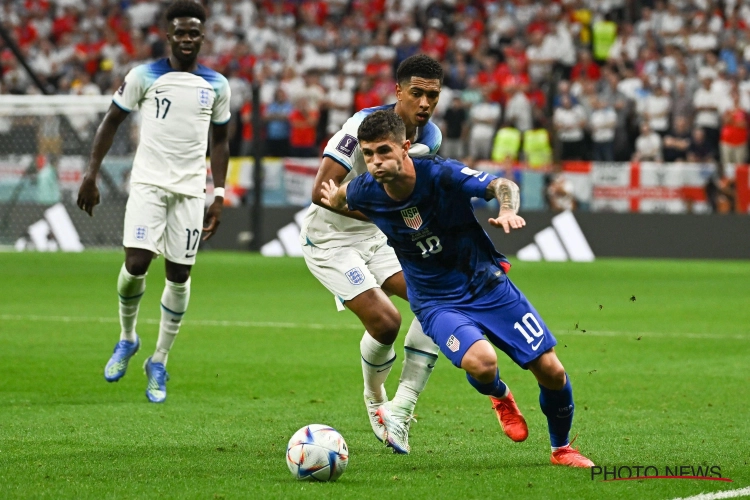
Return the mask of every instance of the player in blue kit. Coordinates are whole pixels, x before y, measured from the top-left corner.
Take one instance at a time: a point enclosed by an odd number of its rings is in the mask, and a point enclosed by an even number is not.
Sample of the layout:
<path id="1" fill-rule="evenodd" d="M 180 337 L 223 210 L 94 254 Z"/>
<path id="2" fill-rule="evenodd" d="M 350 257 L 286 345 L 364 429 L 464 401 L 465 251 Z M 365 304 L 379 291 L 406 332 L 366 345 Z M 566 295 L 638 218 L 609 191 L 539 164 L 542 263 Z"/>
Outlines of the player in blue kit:
<path id="1" fill-rule="evenodd" d="M 571 383 L 554 350 L 556 340 L 532 305 L 507 277 L 508 260 L 497 251 L 475 217 L 471 203 L 473 197 L 496 198 L 500 205 L 499 216 L 488 221 L 508 233 L 525 225 L 524 219 L 516 214 L 520 204 L 519 187 L 511 181 L 473 170 L 454 160 L 437 157 L 410 158 L 408 154 L 410 143 L 406 138 L 404 124 L 398 116 L 388 111 L 378 111 L 364 119 L 358 130 L 358 137 L 369 173 L 337 187 L 333 182 L 323 187 L 323 202 L 337 210 L 357 210 L 369 217 L 384 233 L 402 265 L 411 307 L 424 329 L 454 365 L 465 370 L 470 384 L 480 393 L 497 398 L 505 397 L 509 389 L 499 376 L 496 353 L 490 342 L 506 353 L 519 366 L 532 372 L 539 383 L 541 409 L 547 418 L 552 448 L 551 463 L 576 467 L 591 467 L 594 463 L 569 445 L 574 407 Z M 377 411 L 385 426 L 389 441 L 395 449 L 404 426 L 385 405 Z"/>

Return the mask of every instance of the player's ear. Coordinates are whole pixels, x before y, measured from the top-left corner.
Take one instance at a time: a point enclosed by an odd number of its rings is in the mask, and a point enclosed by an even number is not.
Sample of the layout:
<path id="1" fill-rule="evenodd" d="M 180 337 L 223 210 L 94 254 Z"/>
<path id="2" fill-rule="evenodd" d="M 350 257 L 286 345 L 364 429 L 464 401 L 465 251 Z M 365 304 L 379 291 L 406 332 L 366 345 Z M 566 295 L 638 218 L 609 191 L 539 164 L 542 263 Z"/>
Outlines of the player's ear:
<path id="1" fill-rule="evenodd" d="M 411 142 L 408 140 L 407 140 L 403 143 L 402 150 L 403 148 L 402 157 L 403 158 L 405 159 L 408 154 L 409 148 L 410 150 Z"/>
<path id="2" fill-rule="evenodd" d="M 399 100 L 400 102 L 401 98 L 401 94 L 402 90 L 400 84 L 398 83 L 396 83 L 395 88 L 395 93 L 398 101 Z"/>

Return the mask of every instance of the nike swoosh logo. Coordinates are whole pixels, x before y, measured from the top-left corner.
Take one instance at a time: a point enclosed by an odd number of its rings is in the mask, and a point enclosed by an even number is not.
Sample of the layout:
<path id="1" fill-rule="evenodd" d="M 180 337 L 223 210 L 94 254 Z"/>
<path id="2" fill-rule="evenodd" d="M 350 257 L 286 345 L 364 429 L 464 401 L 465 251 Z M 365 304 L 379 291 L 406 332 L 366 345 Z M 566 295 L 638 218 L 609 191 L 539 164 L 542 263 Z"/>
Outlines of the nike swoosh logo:
<path id="1" fill-rule="evenodd" d="M 187 254 L 186 253 L 185 258 L 191 258 L 195 256 L 197 254 L 191 254 L 193 255 Z"/>
<path id="2" fill-rule="evenodd" d="M 426 366 L 430 369 L 432 369 L 436 366 L 433 364 L 429 364 Z"/>
<path id="3" fill-rule="evenodd" d="M 165 92 L 168 90 L 156 90 L 155 92 L 156 94 L 160 94 Z"/>
<path id="4" fill-rule="evenodd" d="M 171 319 L 171 321 L 175 323 L 178 323 L 182 320 L 179 320 Z"/>
<path id="5" fill-rule="evenodd" d="M 382 372 L 391 368 L 390 366 L 381 370 L 377 370 L 378 373 Z"/>
<path id="6" fill-rule="evenodd" d="M 532 346 L 532 350 L 536 351 L 539 347 L 544 339 L 544 337 L 542 337 L 538 343 L 534 346 Z"/>

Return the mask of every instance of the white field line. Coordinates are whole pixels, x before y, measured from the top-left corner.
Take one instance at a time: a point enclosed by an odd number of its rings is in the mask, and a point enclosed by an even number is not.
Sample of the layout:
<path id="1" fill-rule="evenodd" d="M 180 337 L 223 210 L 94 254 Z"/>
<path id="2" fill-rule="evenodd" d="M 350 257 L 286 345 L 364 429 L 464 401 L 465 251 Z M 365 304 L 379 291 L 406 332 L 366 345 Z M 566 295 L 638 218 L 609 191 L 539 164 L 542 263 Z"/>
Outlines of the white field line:
<path id="1" fill-rule="evenodd" d="M 682 498 L 676 498 L 673 500 L 717 500 L 722 499 L 743 497 L 750 496 L 750 487 L 746 487 L 741 489 L 723 491 L 711 493 L 703 493 L 693 496 Z"/>
<path id="2" fill-rule="evenodd" d="M 299 322 L 242 321 L 186 319 L 182 324 L 193 326 L 252 328 L 307 329 L 321 330 L 332 329 L 361 329 L 362 325 L 354 324 L 323 324 Z M 657 338 L 706 339 L 719 339 L 750 340 L 750 335 L 730 334 L 646 332 L 614 331 L 593 331 L 589 330 L 585 333 L 579 330 L 569 331 L 558 331 L 554 334 L 559 337 L 571 335 L 578 336 L 611 337 L 622 337 L 637 336 Z M 0 314 L 0 321 L 19 321 L 69 323 L 119 323 L 118 316 L 104 317 L 62 316 L 20 315 Z M 140 319 L 139 322 L 147 324 L 159 324 L 159 320 L 153 319 Z"/>

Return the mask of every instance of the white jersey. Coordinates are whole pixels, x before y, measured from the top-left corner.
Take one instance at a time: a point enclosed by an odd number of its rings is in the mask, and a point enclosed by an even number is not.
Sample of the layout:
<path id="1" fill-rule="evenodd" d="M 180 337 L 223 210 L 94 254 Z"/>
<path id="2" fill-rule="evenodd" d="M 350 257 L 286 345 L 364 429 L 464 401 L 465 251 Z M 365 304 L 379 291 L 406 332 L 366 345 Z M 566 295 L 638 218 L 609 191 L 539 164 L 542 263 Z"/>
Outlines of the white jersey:
<path id="1" fill-rule="evenodd" d="M 308 210 L 301 227 L 300 241 L 302 245 L 311 245 L 322 248 L 331 248 L 350 245 L 382 234 L 378 228 L 370 222 L 361 221 L 338 214 L 313 203 Z M 342 183 L 367 172 L 366 164 L 357 137 L 358 128 L 364 119 L 375 111 L 395 108 L 395 103 L 361 110 L 348 119 L 341 129 L 329 140 L 324 150 L 323 156 L 328 157 L 345 168 L 348 172 Z M 411 157 L 416 157 L 436 154 L 441 145 L 442 133 L 434 123 L 428 122 L 426 126 L 418 129 L 416 141 L 412 144 L 409 153 Z"/>
<path id="2" fill-rule="evenodd" d="M 206 168 L 205 162 L 210 122 L 219 125 L 227 123 L 230 117 L 229 103 L 230 90 L 227 78 L 214 71 L 199 64 L 194 73 L 171 69 L 168 58 L 137 66 L 128 73 L 122 85 L 113 96 L 113 103 L 128 113 L 138 106 L 141 114 L 140 136 L 131 174 L 131 182 L 155 185 L 175 193 L 205 198 Z"/>

